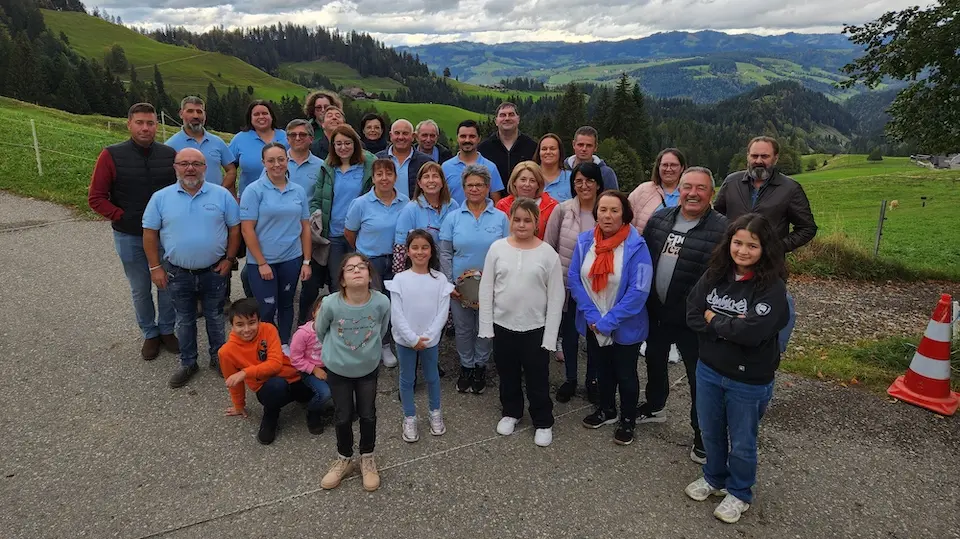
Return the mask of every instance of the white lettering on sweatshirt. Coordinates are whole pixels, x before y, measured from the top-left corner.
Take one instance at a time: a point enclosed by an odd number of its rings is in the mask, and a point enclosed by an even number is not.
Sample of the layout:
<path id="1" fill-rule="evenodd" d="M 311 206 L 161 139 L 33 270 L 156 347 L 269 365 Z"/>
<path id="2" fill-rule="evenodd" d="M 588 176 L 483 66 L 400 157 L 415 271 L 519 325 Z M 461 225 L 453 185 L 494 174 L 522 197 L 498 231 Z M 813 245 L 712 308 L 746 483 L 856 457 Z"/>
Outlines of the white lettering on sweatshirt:
<path id="1" fill-rule="evenodd" d="M 706 300 L 710 307 L 710 310 L 726 314 L 737 315 L 746 315 L 748 308 L 748 301 L 744 298 L 736 300 L 726 295 L 719 297 L 715 288 L 707 295 Z"/>

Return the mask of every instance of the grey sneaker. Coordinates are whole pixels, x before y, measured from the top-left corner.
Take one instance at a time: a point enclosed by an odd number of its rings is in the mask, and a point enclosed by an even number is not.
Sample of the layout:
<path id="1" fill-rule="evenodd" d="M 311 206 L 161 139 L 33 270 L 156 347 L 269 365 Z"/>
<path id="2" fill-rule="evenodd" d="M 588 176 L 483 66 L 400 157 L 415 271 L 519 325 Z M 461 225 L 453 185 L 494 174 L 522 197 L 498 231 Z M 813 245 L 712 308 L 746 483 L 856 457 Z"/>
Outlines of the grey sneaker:
<path id="1" fill-rule="evenodd" d="M 414 416 L 404 417 L 402 429 L 402 437 L 405 442 L 411 443 L 415 442 L 419 439 L 417 418 Z"/>
<path id="2" fill-rule="evenodd" d="M 717 489 L 713 487 L 702 477 L 685 487 L 685 492 L 687 496 L 696 501 L 703 501 L 712 496 L 721 496 L 728 495 L 726 489 Z"/>
<path id="3" fill-rule="evenodd" d="M 636 422 L 639 423 L 664 423 L 667 419 L 664 409 L 654 410 L 645 402 L 638 407 Z"/>
<path id="4" fill-rule="evenodd" d="M 728 493 L 714 511 L 714 516 L 723 521 L 729 523 L 735 523 L 741 518 L 742 514 L 748 510 L 751 505 Z"/>
<path id="5" fill-rule="evenodd" d="M 446 431 L 446 430 L 441 411 L 438 409 L 429 412 L 430 431 L 432 435 L 437 436 L 443 435 Z"/>

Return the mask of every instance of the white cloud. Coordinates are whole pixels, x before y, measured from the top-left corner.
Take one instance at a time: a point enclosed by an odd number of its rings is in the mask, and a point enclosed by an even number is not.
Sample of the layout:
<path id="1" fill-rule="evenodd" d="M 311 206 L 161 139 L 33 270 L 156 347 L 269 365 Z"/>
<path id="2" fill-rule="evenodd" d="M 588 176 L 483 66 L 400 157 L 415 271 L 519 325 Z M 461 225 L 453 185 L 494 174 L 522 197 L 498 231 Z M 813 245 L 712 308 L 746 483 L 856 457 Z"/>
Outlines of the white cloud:
<path id="1" fill-rule="evenodd" d="M 768 0 L 607 0 L 595 3 L 573 0 L 322 0 L 307 4 L 301 0 L 235 0 L 226 4 L 216 0 L 155 0 L 150 7 L 132 7 L 124 0 L 109 0 L 97 5 L 111 14 L 121 16 L 126 24 L 155 28 L 167 25 L 181 25 L 198 32 L 215 26 L 238 27 L 291 22 L 311 26 L 335 27 L 344 32 L 354 30 L 371 33 L 389 45 L 407 45 L 464 40 L 497 43 L 516 41 L 579 41 L 610 40 L 643 37 L 659 31 L 711 29 L 739 33 L 773 34 L 787 32 L 839 32 L 844 24 L 865 22 L 891 10 L 898 10 L 916 4 L 916 0 L 857 0 L 841 3 L 834 0 L 813 0 L 785 3 Z"/>

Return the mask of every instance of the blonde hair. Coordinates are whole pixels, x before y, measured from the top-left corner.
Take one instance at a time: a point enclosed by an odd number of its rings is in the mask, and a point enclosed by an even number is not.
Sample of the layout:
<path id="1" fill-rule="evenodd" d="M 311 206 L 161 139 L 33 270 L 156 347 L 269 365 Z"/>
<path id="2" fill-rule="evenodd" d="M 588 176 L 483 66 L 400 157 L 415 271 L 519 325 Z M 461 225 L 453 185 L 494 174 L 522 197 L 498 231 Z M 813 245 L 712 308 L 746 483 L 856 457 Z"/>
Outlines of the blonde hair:
<path id="1" fill-rule="evenodd" d="M 534 161 L 529 160 L 518 163 L 514 168 L 509 179 L 507 186 L 508 193 L 516 197 L 518 197 L 515 187 L 515 182 L 524 171 L 530 171 L 538 183 L 537 196 L 542 195 L 545 185 L 545 180 L 540 166 Z"/>

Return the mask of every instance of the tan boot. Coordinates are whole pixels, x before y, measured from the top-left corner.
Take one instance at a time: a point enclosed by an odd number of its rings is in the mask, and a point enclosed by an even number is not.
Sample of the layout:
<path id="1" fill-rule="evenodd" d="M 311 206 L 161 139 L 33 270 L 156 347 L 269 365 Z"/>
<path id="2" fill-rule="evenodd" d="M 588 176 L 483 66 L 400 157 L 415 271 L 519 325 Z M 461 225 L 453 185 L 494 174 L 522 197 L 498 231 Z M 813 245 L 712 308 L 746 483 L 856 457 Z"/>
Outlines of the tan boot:
<path id="1" fill-rule="evenodd" d="M 321 481 L 321 487 L 328 490 L 336 488 L 340 485 L 341 481 L 354 473 L 356 466 L 354 459 L 350 458 L 339 457 L 332 465 L 330 469 Z"/>
<path id="2" fill-rule="evenodd" d="M 377 490 L 380 486 L 380 479 L 373 453 L 370 454 L 361 455 L 360 463 L 363 487 L 366 491 L 371 492 Z"/>

